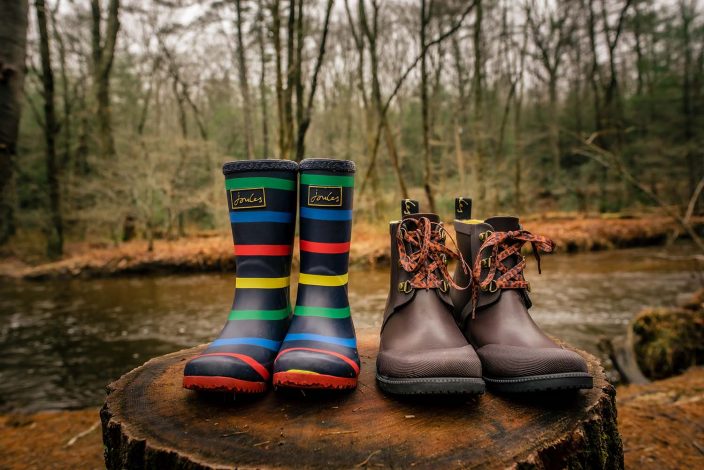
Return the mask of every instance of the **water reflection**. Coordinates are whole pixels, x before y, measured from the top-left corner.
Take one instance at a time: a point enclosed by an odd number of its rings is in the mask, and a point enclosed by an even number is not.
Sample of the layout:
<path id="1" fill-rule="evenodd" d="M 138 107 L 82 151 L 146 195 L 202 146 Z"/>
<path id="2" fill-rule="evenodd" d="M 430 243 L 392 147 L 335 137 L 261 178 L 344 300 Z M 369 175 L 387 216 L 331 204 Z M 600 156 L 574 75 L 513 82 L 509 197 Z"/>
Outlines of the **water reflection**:
<path id="1" fill-rule="evenodd" d="M 0 287 L 0 409 L 31 410 L 95 406 L 103 401 L 105 384 L 152 357 L 208 341 L 218 334 L 227 314 L 234 284 L 232 275 L 193 275 L 162 277 L 59 281 L 36 283 L 2 281 Z M 701 285 L 701 273 L 692 262 L 685 259 L 689 246 L 681 245 L 666 250 L 652 248 L 544 257 L 542 277 L 537 275 L 534 264 L 529 264 L 528 276 L 533 288 L 533 316 L 548 332 L 594 353 L 599 336 L 620 334 L 633 314 L 642 307 L 672 304 L 680 293 L 692 291 Z M 379 328 L 388 286 L 388 273 L 383 270 L 354 271 L 350 277 L 350 298 L 356 325 L 360 328 Z"/>

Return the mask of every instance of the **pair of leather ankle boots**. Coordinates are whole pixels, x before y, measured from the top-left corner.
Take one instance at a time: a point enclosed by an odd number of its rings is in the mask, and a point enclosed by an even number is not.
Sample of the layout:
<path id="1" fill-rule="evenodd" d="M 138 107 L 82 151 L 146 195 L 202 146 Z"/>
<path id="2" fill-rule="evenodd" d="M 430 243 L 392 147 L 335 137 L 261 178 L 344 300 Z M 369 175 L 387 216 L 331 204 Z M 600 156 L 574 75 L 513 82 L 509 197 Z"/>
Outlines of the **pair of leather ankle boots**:
<path id="1" fill-rule="evenodd" d="M 390 223 L 391 253 L 391 281 L 382 326 L 376 378 L 381 389 L 392 394 L 483 393 L 486 385 L 499 392 L 527 392 L 592 388 L 592 379 L 585 361 L 579 354 L 561 347 L 540 330 L 528 313 L 531 303 L 529 296 L 530 286 L 522 274 L 527 261 L 521 254 L 521 247 L 530 243 L 540 269 L 539 251 L 550 252 L 553 248 L 553 242 L 523 230 L 517 217 L 493 217 L 483 221 L 471 219 L 471 198 L 456 198 L 455 203 L 456 253 L 446 243 L 449 236 L 436 214 L 419 213 L 418 201 L 402 200 L 402 220 Z M 447 264 L 453 258 L 458 261 L 454 276 L 449 275 Z"/>
<path id="2" fill-rule="evenodd" d="M 229 317 L 221 333 L 201 354 L 186 363 L 182 386 L 192 390 L 249 393 L 263 393 L 269 385 L 297 388 L 345 389 L 356 388 L 360 365 L 347 294 L 348 264 L 351 231 L 355 164 L 351 160 L 307 159 L 299 163 L 283 160 L 258 160 L 230 162 L 224 165 L 225 186 L 236 259 L 236 292 Z M 300 270 L 296 305 L 292 312 L 289 296 L 291 263 L 297 214 L 300 220 Z"/>

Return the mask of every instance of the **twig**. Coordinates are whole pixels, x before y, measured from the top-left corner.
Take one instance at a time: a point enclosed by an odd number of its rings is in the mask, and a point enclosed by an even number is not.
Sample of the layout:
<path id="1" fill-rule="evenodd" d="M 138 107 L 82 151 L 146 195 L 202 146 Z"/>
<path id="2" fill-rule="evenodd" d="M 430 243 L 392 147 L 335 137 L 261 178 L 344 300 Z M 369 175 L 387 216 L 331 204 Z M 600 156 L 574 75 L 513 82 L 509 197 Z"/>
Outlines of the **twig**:
<path id="1" fill-rule="evenodd" d="M 697 200 L 704 189 L 704 177 L 702 177 L 692 195 L 689 202 L 684 218 L 685 221 L 689 223 L 695 209 Z"/>
<path id="2" fill-rule="evenodd" d="M 222 434 L 221 437 L 228 437 L 236 435 L 245 434 L 246 434 L 246 431 L 237 431 L 239 432 L 235 432 L 226 434 Z"/>
<path id="3" fill-rule="evenodd" d="M 98 420 L 92 425 L 87 429 L 79 433 L 74 436 L 66 443 L 65 447 L 70 447 L 74 445 L 77 441 L 78 440 L 94 431 L 96 429 L 100 426 L 101 422 L 102 421 Z"/>
<path id="4" fill-rule="evenodd" d="M 348 430 L 346 431 L 334 431 L 323 433 L 323 435 L 334 435 L 349 434 L 356 433 L 359 431 L 353 430 Z"/>
<path id="5" fill-rule="evenodd" d="M 381 450 L 376 450 L 369 454 L 369 455 L 365 460 L 355 466 L 358 468 L 362 468 L 361 467 L 367 466 L 371 458 L 375 455 L 381 452 Z"/>
<path id="6" fill-rule="evenodd" d="M 692 445 L 703 455 L 704 455 L 704 446 L 700 445 L 697 441 L 692 441 Z"/>
<path id="7" fill-rule="evenodd" d="M 268 444 L 272 441 L 268 440 L 266 441 L 265 441 L 258 443 L 257 443 L 252 446 L 256 447 Z"/>

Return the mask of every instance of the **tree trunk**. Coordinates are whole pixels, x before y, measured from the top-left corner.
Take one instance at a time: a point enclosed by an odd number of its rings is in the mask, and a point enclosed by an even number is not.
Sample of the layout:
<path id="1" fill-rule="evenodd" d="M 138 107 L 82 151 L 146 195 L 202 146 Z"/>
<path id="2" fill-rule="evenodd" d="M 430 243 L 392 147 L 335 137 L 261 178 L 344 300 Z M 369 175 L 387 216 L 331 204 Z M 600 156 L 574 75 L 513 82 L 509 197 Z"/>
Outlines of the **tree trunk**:
<path id="1" fill-rule="evenodd" d="M 423 147 L 424 173 L 424 190 L 428 201 L 430 212 L 435 213 L 436 209 L 432 186 L 432 165 L 429 139 L 430 135 L 429 108 L 428 91 L 427 52 L 425 49 L 427 28 L 431 14 L 425 0 L 421 0 L 420 17 L 420 43 L 422 52 L 421 59 L 421 103 Z"/>
<path id="2" fill-rule="evenodd" d="M 466 112 L 467 102 L 465 90 L 466 83 L 465 78 L 465 69 L 462 62 L 462 56 L 459 43 L 455 35 L 452 39 L 452 51 L 457 79 L 458 100 L 454 110 L 454 140 L 456 164 L 459 177 L 459 181 L 462 193 L 466 186 L 465 159 L 463 148 L 463 132 L 464 128 L 463 124 L 464 118 L 467 114 Z"/>
<path id="3" fill-rule="evenodd" d="M 477 199 L 480 210 L 486 211 L 486 192 L 485 167 L 483 141 L 483 82 L 482 77 L 483 73 L 482 36 L 483 7 L 482 0 L 476 0 L 476 13 L 473 35 L 474 57 L 474 75 L 473 80 L 474 102 L 474 132 L 476 164 Z"/>
<path id="4" fill-rule="evenodd" d="M 35 0 L 35 5 L 39 34 L 40 52 L 42 71 L 42 91 L 44 102 L 44 129 L 46 149 L 45 161 L 48 205 L 49 209 L 49 221 L 47 243 L 47 255 L 52 259 L 60 257 L 63 252 L 63 223 L 61 213 L 61 197 L 59 171 L 56 158 L 55 139 L 58 129 L 55 113 L 54 92 L 54 80 L 51 61 L 51 51 L 49 41 L 46 6 L 44 0 Z"/>
<path id="5" fill-rule="evenodd" d="M 272 25 L 272 30 L 275 59 L 275 81 L 277 105 L 277 112 L 278 126 L 277 130 L 278 158 L 285 158 L 286 136 L 286 119 L 284 107 L 285 91 L 284 92 L 282 73 L 282 63 L 281 28 L 281 23 L 280 0 L 276 0 L 271 3 Z"/>
<path id="6" fill-rule="evenodd" d="M 14 212 L 15 205 L 14 166 L 17 153 L 17 145 L 24 80 L 28 18 L 28 0 L 0 0 L 0 245 L 4 244 L 15 233 Z"/>
<path id="7" fill-rule="evenodd" d="M 523 97 L 521 96 L 516 98 L 514 106 L 514 120 L 513 124 L 514 144 L 514 209 L 517 214 L 523 213 L 522 181 L 523 171 L 523 145 L 521 131 L 521 115 L 522 111 Z"/>
<path id="8" fill-rule="evenodd" d="M 296 66 L 294 53 L 295 49 L 296 9 L 296 0 L 289 0 L 289 10 L 287 24 L 287 55 L 286 86 L 284 96 L 284 134 L 285 138 L 282 156 L 280 157 L 286 159 L 292 156 L 294 126 L 293 103 L 293 92 L 295 81 Z"/>
<path id="9" fill-rule="evenodd" d="M 552 178 L 550 182 L 553 187 L 560 186 L 561 180 L 561 172 L 559 132 L 558 102 L 557 95 L 557 74 L 555 70 L 555 73 L 551 73 L 549 80 L 549 135 L 550 151 L 552 158 Z"/>
<path id="10" fill-rule="evenodd" d="M 245 154 L 247 159 L 254 159 L 252 120 L 252 113 L 250 92 L 249 91 L 247 63 L 245 53 L 245 47 L 243 37 L 243 20 L 242 15 L 241 0 L 235 0 L 237 18 L 236 22 L 237 32 L 237 53 L 238 67 L 239 83 L 243 106 L 244 135 L 245 139 L 244 146 Z"/>
<path id="11" fill-rule="evenodd" d="M 374 365 L 378 348 L 378 332 L 360 330 L 358 335 L 362 369 L 358 391 L 342 395 L 329 395 L 292 393 L 282 399 L 281 392 L 267 394 L 252 400 L 248 397 L 228 395 L 205 397 L 182 388 L 184 362 L 203 351 L 204 347 L 183 350 L 153 359 L 109 385 L 107 398 L 101 412 L 105 461 L 107 469 L 138 468 L 204 469 L 217 468 L 359 468 L 509 468 L 532 469 L 559 468 L 623 469 L 623 451 L 616 420 L 615 389 L 607 380 L 601 364 L 595 357 L 580 351 L 594 377 L 594 388 L 576 393 L 517 397 L 488 394 L 475 400 L 456 400 L 445 398 L 434 402 L 390 399 L 375 386 Z"/>
<path id="12" fill-rule="evenodd" d="M 295 124 L 292 128 L 289 154 L 295 156 L 296 161 L 300 161 L 303 157 L 302 153 L 303 149 L 301 147 L 299 155 L 299 145 L 298 132 L 301 128 L 303 121 L 304 91 L 302 73 L 302 54 L 304 38 L 303 35 L 303 24 L 304 0 L 299 0 L 297 4 L 296 25 L 295 59 L 294 78 L 296 99 L 295 118 Z"/>
<path id="13" fill-rule="evenodd" d="M 403 199 L 408 199 L 409 195 L 401 169 L 400 158 L 396 146 L 394 136 L 387 120 L 384 116 L 383 128 L 385 136 L 385 141 L 394 172 L 397 178 L 400 192 Z"/>
<path id="14" fill-rule="evenodd" d="M 92 26 L 93 84 L 96 97 L 97 109 L 96 115 L 97 119 L 100 154 L 104 157 L 111 157 L 115 155 L 115 146 L 112 128 L 112 121 L 110 103 L 110 76 L 112 68 L 117 37 L 120 25 L 119 20 L 119 0 L 110 0 L 108 8 L 108 15 L 105 34 L 103 39 L 101 20 L 101 0 L 91 0 Z"/>
<path id="15" fill-rule="evenodd" d="M 268 106 L 266 76 L 266 66 L 267 62 L 265 58 L 266 56 L 264 36 L 263 26 L 265 13 L 263 0 L 259 0 L 259 6 L 257 24 L 257 40 L 259 48 L 260 61 L 261 65 L 260 72 L 259 88 L 260 96 L 262 127 L 262 153 L 265 158 L 269 158 L 269 136 L 268 113 Z"/>

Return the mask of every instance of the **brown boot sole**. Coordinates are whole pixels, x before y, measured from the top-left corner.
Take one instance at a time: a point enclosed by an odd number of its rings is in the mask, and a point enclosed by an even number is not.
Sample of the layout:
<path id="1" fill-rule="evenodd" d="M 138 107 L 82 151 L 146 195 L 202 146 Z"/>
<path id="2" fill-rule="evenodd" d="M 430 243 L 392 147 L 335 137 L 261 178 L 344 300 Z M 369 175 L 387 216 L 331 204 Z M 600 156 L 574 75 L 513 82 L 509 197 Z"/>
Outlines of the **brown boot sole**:
<path id="1" fill-rule="evenodd" d="M 383 392 L 392 394 L 405 395 L 438 394 L 482 394 L 485 390 L 485 384 L 483 378 L 449 377 L 411 378 L 395 378 L 387 377 L 377 374 L 376 377 L 377 383 Z"/>

